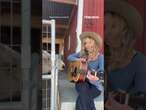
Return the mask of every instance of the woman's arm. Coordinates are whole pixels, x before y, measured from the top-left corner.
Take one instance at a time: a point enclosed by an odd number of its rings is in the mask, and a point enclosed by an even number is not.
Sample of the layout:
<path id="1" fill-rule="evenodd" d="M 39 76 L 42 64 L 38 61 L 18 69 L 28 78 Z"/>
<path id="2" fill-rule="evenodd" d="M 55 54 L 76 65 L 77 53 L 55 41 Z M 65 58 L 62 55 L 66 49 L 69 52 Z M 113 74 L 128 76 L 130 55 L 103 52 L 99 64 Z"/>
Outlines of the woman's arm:
<path id="1" fill-rule="evenodd" d="M 67 60 L 72 61 L 76 61 L 80 59 L 80 57 L 79 53 L 72 53 L 74 54 L 70 54 L 67 58 Z"/>
<path id="2" fill-rule="evenodd" d="M 97 70 L 99 71 L 97 72 L 104 72 L 104 56 L 101 54 L 99 57 L 99 65 Z"/>

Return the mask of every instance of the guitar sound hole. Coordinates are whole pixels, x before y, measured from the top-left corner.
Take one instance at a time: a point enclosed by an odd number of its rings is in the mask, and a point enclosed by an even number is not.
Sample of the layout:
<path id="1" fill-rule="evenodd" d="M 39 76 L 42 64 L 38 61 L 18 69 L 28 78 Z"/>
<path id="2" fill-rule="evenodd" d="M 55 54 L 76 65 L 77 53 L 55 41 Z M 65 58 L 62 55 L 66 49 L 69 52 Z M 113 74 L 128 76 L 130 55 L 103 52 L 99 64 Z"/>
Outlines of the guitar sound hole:
<path id="1" fill-rule="evenodd" d="M 91 74 L 94 75 L 95 75 L 95 72 L 92 71 Z"/>
<path id="2" fill-rule="evenodd" d="M 72 76 L 75 77 L 77 76 L 77 66 L 76 68 L 75 66 L 74 71 L 72 71 Z"/>

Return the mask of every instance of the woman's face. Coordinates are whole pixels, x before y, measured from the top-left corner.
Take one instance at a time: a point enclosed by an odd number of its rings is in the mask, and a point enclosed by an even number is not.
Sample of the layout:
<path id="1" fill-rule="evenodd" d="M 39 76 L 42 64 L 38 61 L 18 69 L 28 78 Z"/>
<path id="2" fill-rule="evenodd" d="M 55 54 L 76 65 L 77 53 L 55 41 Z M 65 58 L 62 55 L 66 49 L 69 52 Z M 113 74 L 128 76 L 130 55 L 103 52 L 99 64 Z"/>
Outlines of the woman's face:
<path id="1" fill-rule="evenodd" d="M 111 47 L 115 48 L 120 47 L 122 42 L 123 38 L 122 34 L 124 26 L 125 26 L 125 21 L 121 18 L 119 16 L 113 15 L 109 13 L 106 13 L 105 16 L 105 26 L 104 24 L 105 30 L 104 29 L 105 33 L 105 43 Z"/>
<path id="2" fill-rule="evenodd" d="M 83 46 L 86 51 L 91 52 L 96 51 L 94 50 L 95 48 L 95 41 L 93 39 L 86 37 L 88 38 L 84 38 L 83 41 Z"/>

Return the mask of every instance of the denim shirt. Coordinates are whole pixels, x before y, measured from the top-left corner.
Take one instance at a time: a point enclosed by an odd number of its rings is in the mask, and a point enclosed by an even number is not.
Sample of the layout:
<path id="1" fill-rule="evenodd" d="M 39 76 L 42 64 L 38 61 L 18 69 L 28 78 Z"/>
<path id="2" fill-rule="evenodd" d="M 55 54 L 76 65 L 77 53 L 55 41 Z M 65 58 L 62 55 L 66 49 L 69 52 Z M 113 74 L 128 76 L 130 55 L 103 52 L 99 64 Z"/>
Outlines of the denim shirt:
<path id="1" fill-rule="evenodd" d="M 103 74 L 104 70 L 104 58 L 102 54 L 99 54 L 95 60 L 91 61 L 89 61 L 87 66 L 88 68 L 88 70 L 94 70 L 99 72 Z M 72 53 L 74 54 L 70 54 L 67 59 L 67 60 L 72 61 L 74 61 L 79 60 L 80 56 L 80 53 Z M 90 83 L 96 86 L 97 89 L 102 90 L 103 90 L 103 88 L 101 82 L 98 80 L 94 80 L 96 81 L 89 80 Z"/>

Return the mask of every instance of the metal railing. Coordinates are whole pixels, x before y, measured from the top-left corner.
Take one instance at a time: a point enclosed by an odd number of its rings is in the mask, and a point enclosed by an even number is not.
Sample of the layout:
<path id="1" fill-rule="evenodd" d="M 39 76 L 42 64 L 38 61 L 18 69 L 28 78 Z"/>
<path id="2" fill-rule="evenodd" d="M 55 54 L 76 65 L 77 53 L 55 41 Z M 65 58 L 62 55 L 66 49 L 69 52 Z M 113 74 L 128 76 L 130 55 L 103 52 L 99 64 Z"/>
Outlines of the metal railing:
<path id="1" fill-rule="evenodd" d="M 58 109 L 57 102 L 57 93 L 58 89 L 57 91 L 58 87 L 58 73 L 57 64 L 55 56 L 56 56 L 55 53 L 55 20 L 42 20 L 42 23 L 48 26 L 52 25 L 51 26 L 51 74 L 43 75 L 42 74 L 42 79 L 48 81 L 46 80 L 51 80 L 51 93 L 50 106 L 51 104 L 50 109 L 51 110 L 56 110 Z M 48 104 L 47 101 L 48 101 L 46 98 L 46 105 L 47 104 Z M 46 106 L 46 109 L 44 110 L 48 110 L 47 105 Z M 47 94 L 47 89 L 46 92 Z M 47 95 L 46 96 L 47 98 Z"/>

